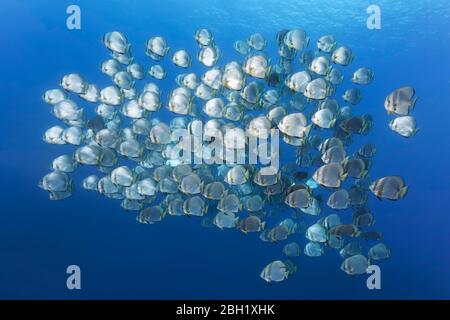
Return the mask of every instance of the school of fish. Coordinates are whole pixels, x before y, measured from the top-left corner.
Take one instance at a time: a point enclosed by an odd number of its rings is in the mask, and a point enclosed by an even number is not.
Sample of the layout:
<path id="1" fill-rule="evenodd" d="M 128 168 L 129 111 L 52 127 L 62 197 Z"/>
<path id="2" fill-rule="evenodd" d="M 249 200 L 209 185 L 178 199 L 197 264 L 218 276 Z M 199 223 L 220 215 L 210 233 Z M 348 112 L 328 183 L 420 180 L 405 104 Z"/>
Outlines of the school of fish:
<path id="1" fill-rule="evenodd" d="M 73 153 L 60 155 L 51 162 L 51 171 L 42 178 L 38 185 L 55 201 L 70 197 L 76 190 L 71 176 L 80 166 L 94 166 L 99 172 L 85 177 L 81 187 L 118 201 L 123 209 L 136 213 L 136 220 L 143 224 L 155 224 L 170 216 L 198 216 L 201 226 L 221 229 L 234 229 L 245 234 L 257 233 L 262 241 L 270 243 L 286 242 L 278 259 L 263 268 L 259 276 L 268 283 L 281 282 L 297 272 L 299 256 L 318 257 L 334 249 L 343 259 L 340 269 L 349 275 L 365 274 L 368 266 L 390 257 L 391 251 L 382 241 L 382 233 L 374 228 L 376 218 L 367 205 L 370 192 L 379 199 L 400 200 L 407 194 L 408 187 L 401 176 L 389 176 L 372 179 L 369 174 L 373 158 L 377 151 L 375 144 L 364 140 L 374 125 L 370 114 L 364 112 L 362 89 L 374 81 L 374 72 L 366 67 L 354 68 L 354 55 L 350 47 L 339 43 L 333 35 L 324 35 L 313 44 L 303 29 L 283 30 L 276 34 L 277 58 L 272 60 L 264 51 L 268 44 L 264 35 L 256 33 L 234 43 L 233 47 L 240 59 L 219 64 L 221 52 L 210 30 L 202 28 L 193 34 L 199 50 L 195 53 L 184 50 L 173 51 L 163 36 L 150 37 L 145 45 L 145 52 L 152 64 L 148 69 L 137 63 L 132 54 L 131 46 L 124 34 L 115 31 L 104 34 L 103 41 L 111 56 L 101 64 L 101 71 L 112 83 L 102 88 L 76 73 L 63 75 L 59 88 L 47 90 L 42 99 L 50 105 L 52 114 L 61 122 L 44 132 L 43 140 L 49 144 L 74 146 Z M 182 129 L 194 135 L 206 135 L 211 129 L 225 132 L 225 148 L 240 151 L 248 143 L 245 133 L 255 136 L 278 128 L 282 142 L 295 153 L 295 161 L 281 162 L 279 170 L 271 174 L 263 173 L 259 165 L 239 164 L 185 164 L 172 155 L 179 138 L 177 132 Z M 408 138 L 414 136 L 419 128 L 411 114 L 416 102 L 414 87 L 402 87 L 387 95 L 384 109 L 397 117 L 388 124 L 394 132 Z M 157 84 L 165 79 L 167 63 L 172 63 L 180 70 L 169 92 L 163 92 Z M 160 108 L 166 108 L 174 115 L 168 123 L 156 118 Z M 189 151 L 208 158 L 208 144 Z M 187 70 L 197 63 L 204 71 L 201 75 Z M 352 76 L 344 86 L 344 68 L 351 68 Z M 345 93 L 339 97 L 334 92 L 342 85 Z M 305 238 L 304 242 L 291 239 L 298 234 Z M 355 141 L 356 153 L 348 151 Z M 152 80 L 141 83 L 146 77 Z"/>

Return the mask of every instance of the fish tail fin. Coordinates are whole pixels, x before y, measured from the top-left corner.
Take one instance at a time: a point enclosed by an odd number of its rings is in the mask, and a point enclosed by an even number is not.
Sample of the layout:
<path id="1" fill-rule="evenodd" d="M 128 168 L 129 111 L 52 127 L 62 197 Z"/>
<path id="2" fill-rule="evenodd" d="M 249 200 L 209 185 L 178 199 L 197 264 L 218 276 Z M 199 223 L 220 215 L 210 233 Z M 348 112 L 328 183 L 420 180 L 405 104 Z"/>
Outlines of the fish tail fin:
<path id="1" fill-rule="evenodd" d="M 347 164 L 349 160 L 349 156 L 347 156 L 343 159 L 342 164 L 342 165 L 344 168 Z"/>
<path id="2" fill-rule="evenodd" d="M 416 135 L 417 133 L 420 129 L 421 128 L 415 128 L 413 132 L 413 135 Z"/>
<path id="3" fill-rule="evenodd" d="M 330 64 L 326 70 L 326 75 L 328 75 L 333 68 L 332 64 L 331 66 Z"/>
<path id="4" fill-rule="evenodd" d="M 278 179 L 281 179 L 281 171 L 277 169 L 276 168 L 277 172 L 277 175 L 276 175 Z"/>
<path id="5" fill-rule="evenodd" d="M 403 186 L 405 187 L 401 188 L 400 193 L 400 198 L 402 198 L 406 195 L 408 191 L 408 187 L 407 186 Z"/>
<path id="6" fill-rule="evenodd" d="M 362 171 L 361 178 L 362 178 L 366 177 L 369 171 L 369 170 L 366 169 Z"/>
<path id="7" fill-rule="evenodd" d="M 100 166 L 102 164 L 105 157 L 105 156 L 104 152 L 102 152 L 100 153 L 99 162 Z"/>
<path id="8" fill-rule="evenodd" d="M 418 97 L 415 97 L 411 102 L 411 109 L 414 109 L 417 101 L 418 99 Z"/>
<path id="9" fill-rule="evenodd" d="M 272 66 L 270 65 L 266 70 L 265 74 L 264 75 L 264 81 L 265 79 L 267 83 L 268 82 L 270 74 L 271 74 Z"/>
<path id="10" fill-rule="evenodd" d="M 335 125 L 337 120 L 335 117 L 330 123 L 331 128 L 333 128 Z"/>
<path id="11" fill-rule="evenodd" d="M 312 125 L 311 124 L 307 126 L 305 130 L 305 136 L 309 136 L 309 135 Z"/>

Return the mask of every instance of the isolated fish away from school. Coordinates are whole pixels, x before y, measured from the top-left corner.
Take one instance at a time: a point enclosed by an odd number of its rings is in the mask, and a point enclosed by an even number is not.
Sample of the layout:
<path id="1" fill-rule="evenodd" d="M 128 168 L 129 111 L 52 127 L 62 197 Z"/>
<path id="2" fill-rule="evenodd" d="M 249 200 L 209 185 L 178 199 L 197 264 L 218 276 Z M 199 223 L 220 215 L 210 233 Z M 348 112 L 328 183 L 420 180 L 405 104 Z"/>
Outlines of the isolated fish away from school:
<path id="1" fill-rule="evenodd" d="M 258 238 L 267 243 L 286 243 L 278 259 L 257 272 L 268 283 L 284 281 L 301 269 L 298 257 L 302 255 L 314 259 L 335 249 L 342 258 L 341 270 L 349 275 L 364 274 L 370 265 L 377 264 L 391 256 L 390 248 L 383 243 L 382 232 L 376 228 L 376 219 L 366 203 L 371 194 L 379 199 L 401 200 L 409 189 L 401 176 L 371 177 L 369 173 L 377 149 L 375 141 L 366 140 L 374 124 L 371 115 L 365 112 L 363 95 L 364 87 L 372 83 L 375 72 L 367 67 L 352 69 L 352 79 L 344 79 L 342 68 L 352 68 L 354 55 L 350 47 L 340 43 L 333 35 L 325 35 L 313 42 L 302 29 L 283 30 L 274 35 L 279 55 L 270 58 L 264 51 L 268 42 L 263 34 L 256 33 L 220 49 L 209 29 L 199 29 L 193 35 L 199 52 L 175 51 L 169 49 L 170 40 L 156 35 L 147 40 L 145 50 L 151 64 L 148 70 L 134 60 L 131 45 L 124 34 L 115 31 L 104 34 L 103 43 L 112 56 L 101 64 L 101 70 L 113 82 L 102 89 L 76 73 L 63 75 L 59 88 L 47 90 L 42 99 L 51 106 L 51 112 L 61 122 L 44 132 L 43 140 L 49 144 L 74 146 L 73 154 L 64 154 L 51 161 L 52 171 L 43 177 L 38 186 L 49 193 L 50 200 L 61 200 L 73 195 L 75 187 L 71 176 L 79 166 L 96 166 L 98 173 L 84 178 L 81 188 L 117 201 L 124 210 L 136 213 L 136 221 L 143 224 L 156 224 L 166 218 L 183 219 L 175 216 L 193 216 L 202 227 L 215 228 L 219 231 L 234 229 Z M 413 137 L 418 131 L 416 120 L 410 115 L 416 103 L 414 87 L 402 86 L 387 95 L 384 108 L 394 117 L 390 123 L 381 123 L 406 138 Z M 234 50 L 243 57 L 238 61 L 221 61 L 221 50 Z M 276 163 L 285 147 L 295 154 L 295 161 Z M 180 68 L 176 79 L 167 79 L 165 68 L 169 62 Z M 158 119 L 158 110 L 165 107 L 174 115 L 168 124 Z M 172 87 L 171 92 L 163 92 L 157 84 L 167 80 Z M 194 62 L 205 70 L 200 75 L 189 71 Z M 343 86 L 346 92 L 340 97 L 335 94 L 337 86 Z M 87 118 L 88 109 L 95 109 L 96 116 Z M 305 223 L 308 215 L 316 219 L 315 223 Z M 351 154 L 348 147 L 355 144 L 357 151 Z M 301 241 L 292 241 L 293 235 L 300 235 Z"/>

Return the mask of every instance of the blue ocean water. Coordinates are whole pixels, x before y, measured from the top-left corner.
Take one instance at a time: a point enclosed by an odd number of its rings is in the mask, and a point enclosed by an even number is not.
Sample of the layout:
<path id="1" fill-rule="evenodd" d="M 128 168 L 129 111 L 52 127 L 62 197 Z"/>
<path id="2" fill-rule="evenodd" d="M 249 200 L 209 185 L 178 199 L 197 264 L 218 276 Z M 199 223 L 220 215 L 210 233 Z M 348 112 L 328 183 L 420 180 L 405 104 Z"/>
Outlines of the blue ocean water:
<path id="1" fill-rule="evenodd" d="M 449 29 L 450 7 L 448 1 L 365 1 L 238 0 L 154 1 L 53 1 L 47 0 L 25 1 L 3 0 L 0 9 L 1 76 L 0 159 L 1 180 L 0 189 L 0 298 L 147 298 L 151 299 L 232 298 L 313 299 L 450 298 L 449 168 L 450 152 L 449 134 L 450 104 L 449 90 L 450 54 Z M 46 129 L 58 123 L 40 97 L 45 90 L 56 87 L 62 75 L 76 71 L 101 87 L 110 82 L 99 70 L 100 63 L 109 56 L 101 42 L 102 34 L 118 29 L 128 36 L 138 61 L 149 67 L 152 63 L 144 54 L 144 43 L 152 35 L 163 35 L 174 49 L 198 50 L 192 35 L 200 27 L 210 28 L 223 52 L 222 62 L 238 58 L 232 47 L 233 42 L 259 31 L 270 40 L 269 51 L 274 52 L 274 38 L 277 30 L 302 27 L 313 40 L 324 34 L 334 34 L 340 43 L 348 44 L 357 56 L 351 67 L 367 66 L 375 71 L 375 83 L 363 89 L 364 101 L 355 108 L 373 115 L 376 125 L 368 138 L 357 138 L 359 143 L 368 139 L 377 145 L 378 151 L 370 175 L 375 178 L 390 175 L 402 175 L 409 186 L 409 194 L 399 202 L 380 201 L 370 196 L 370 206 L 376 217 L 376 224 L 392 251 L 392 258 L 382 264 L 382 290 L 367 290 L 365 277 L 349 277 L 339 269 L 341 258 L 333 251 L 318 259 L 299 257 L 299 272 L 283 283 L 269 286 L 259 278 L 260 271 L 268 262 L 282 258 L 282 244 L 270 245 L 261 242 L 257 236 L 245 235 L 240 232 L 202 228 L 198 220 L 167 217 L 162 223 L 152 226 L 137 224 L 134 214 L 125 212 L 118 203 L 79 189 L 74 196 L 63 201 L 49 201 L 46 194 L 36 186 L 39 179 L 48 172 L 50 160 L 70 149 L 45 144 L 41 138 Z M 390 119 L 383 107 L 384 97 L 394 89 L 406 85 L 414 86 L 419 98 L 414 114 L 421 129 L 415 138 L 405 139 L 392 132 L 387 125 Z M 72 264 L 80 265 L 82 272 L 82 289 L 69 291 L 66 287 L 66 267 Z M 72 3 L 81 7 L 82 29 L 70 31 L 66 27 L 66 9 Z M 372 4 L 380 6 L 382 14 L 382 30 L 368 30 L 366 8 Z M 169 74 L 161 89 L 170 90 L 175 68 L 166 60 Z M 77 187 L 89 170 L 83 167 L 75 176 Z"/>

